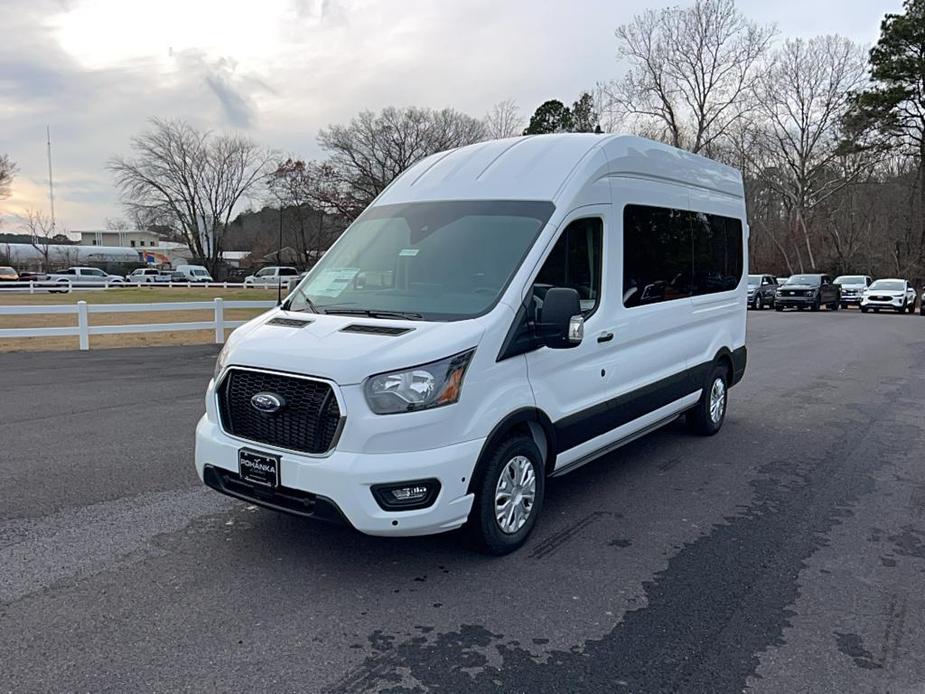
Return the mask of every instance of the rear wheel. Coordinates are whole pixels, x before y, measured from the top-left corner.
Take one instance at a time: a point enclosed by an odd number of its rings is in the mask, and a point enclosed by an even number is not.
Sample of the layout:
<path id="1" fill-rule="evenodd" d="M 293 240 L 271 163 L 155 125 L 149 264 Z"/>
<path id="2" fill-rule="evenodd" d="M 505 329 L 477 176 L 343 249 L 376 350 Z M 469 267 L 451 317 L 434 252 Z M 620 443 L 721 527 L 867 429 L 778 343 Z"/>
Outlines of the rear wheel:
<path id="1" fill-rule="evenodd" d="M 707 436 L 716 434 L 723 425 L 727 406 L 729 379 L 728 371 L 723 365 L 714 366 L 701 394 L 700 400 L 686 415 L 686 421 L 689 428 L 696 434 Z"/>
<path id="2" fill-rule="evenodd" d="M 475 489 L 475 499 L 466 527 L 468 538 L 478 550 L 490 555 L 504 555 L 517 549 L 525 542 L 535 525 L 543 503 L 545 480 L 544 462 L 533 439 L 525 435 L 516 435 L 501 442 L 486 453 L 485 463 L 481 468 Z"/>

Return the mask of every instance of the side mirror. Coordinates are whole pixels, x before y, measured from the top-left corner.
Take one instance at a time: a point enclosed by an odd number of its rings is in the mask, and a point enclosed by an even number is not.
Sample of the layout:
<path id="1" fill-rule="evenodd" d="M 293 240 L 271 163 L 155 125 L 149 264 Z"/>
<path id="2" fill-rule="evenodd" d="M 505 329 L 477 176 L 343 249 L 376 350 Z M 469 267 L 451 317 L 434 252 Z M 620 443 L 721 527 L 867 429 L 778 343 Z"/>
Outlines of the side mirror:
<path id="1" fill-rule="evenodd" d="M 584 321 L 581 310 L 579 293 L 574 289 L 555 287 L 547 291 L 544 298 L 540 318 L 540 335 L 545 346 L 555 349 L 561 349 L 575 347 L 582 342 Z"/>

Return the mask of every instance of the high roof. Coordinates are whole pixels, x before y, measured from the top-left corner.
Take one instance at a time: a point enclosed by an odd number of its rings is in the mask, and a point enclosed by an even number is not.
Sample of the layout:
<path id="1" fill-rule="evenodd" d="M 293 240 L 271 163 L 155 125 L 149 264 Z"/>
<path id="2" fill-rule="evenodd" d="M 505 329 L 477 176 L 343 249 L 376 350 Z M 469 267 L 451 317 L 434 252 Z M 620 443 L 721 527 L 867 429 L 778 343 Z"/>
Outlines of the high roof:
<path id="1" fill-rule="evenodd" d="M 738 197 L 742 197 L 742 179 L 736 170 L 709 159 L 650 140 L 628 135 L 551 134 L 488 141 L 436 154 L 417 163 L 400 176 L 377 200 L 377 204 L 443 199 L 523 199 L 556 201 L 568 183 L 576 179 L 596 180 L 603 176 L 630 176 L 674 181 L 715 191 Z"/>

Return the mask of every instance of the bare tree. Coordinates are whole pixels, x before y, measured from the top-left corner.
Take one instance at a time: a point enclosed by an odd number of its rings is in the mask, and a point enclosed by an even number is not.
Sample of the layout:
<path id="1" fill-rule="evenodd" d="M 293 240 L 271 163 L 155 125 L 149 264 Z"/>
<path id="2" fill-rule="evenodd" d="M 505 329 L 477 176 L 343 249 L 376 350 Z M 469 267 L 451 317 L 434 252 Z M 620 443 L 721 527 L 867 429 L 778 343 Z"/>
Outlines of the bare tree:
<path id="1" fill-rule="evenodd" d="M 524 120 L 520 114 L 520 110 L 514 99 L 508 99 L 503 101 L 496 103 L 486 115 L 484 119 L 485 130 L 487 138 L 496 139 L 514 137 L 520 135 L 524 127 Z"/>
<path id="2" fill-rule="evenodd" d="M 0 200 L 10 197 L 10 186 L 13 182 L 13 178 L 16 174 L 16 163 L 6 154 L 0 154 Z"/>
<path id="3" fill-rule="evenodd" d="M 241 135 L 219 135 L 199 131 L 183 121 L 153 119 L 150 129 L 133 138 L 131 144 L 134 157 L 113 157 L 107 166 L 113 173 L 124 202 L 131 216 L 167 226 L 184 239 L 194 256 L 201 259 L 214 271 L 220 260 L 224 236 L 233 214 L 245 198 L 253 194 L 267 173 L 274 154 Z"/>
<path id="4" fill-rule="evenodd" d="M 277 204 L 280 216 L 279 221 L 281 228 L 288 220 L 288 231 L 287 238 L 291 239 L 300 258 L 302 267 L 311 267 L 336 238 L 344 228 L 338 207 L 339 197 L 331 197 L 332 192 L 326 186 L 326 172 L 323 165 L 316 162 L 306 162 L 290 158 L 280 163 L 267 180 L 267 189 L 273 201 Z"/>
<path id="5" fill-rule="evenodd" d="M 649 10 L 617 28 L 618 54 L 628 62 L 629 68 L 623 79 L 609 84 L 609 100 L 633 129 L 657 136 L 671 144 L 695 152 L 707 151 L 749 108 L 748 95 L 757 76 L 759 61 L 767 50 L 776 30 L 747 20 L 735 7 L 733 0 L 697 0 L 692 6 L 667 8 L 659 11 Z"/>
<path id="6" fill-rule="evenodd" d="M 870 167 L 870 156 L 862 151 L 846 155 L 840 147 L 842 119 L 850 106 L 850 93 L 864 83 L 866 72 L 864 50 L 847 39 L 835 35 L 808 39 L 789 39 L 774 54 L 769 64 L 753 87 L 755 107 L 754 136 L 741 153 L 754 164 L 753 170 L 780 194 L 786 209 L 791 233 L 802 240 L 809 269 L 817 268 L 817 263 L 807 216 L 813 209 Z"/>
<path id="7" fill-rule="evenodd" d="M 51 269 L 50 248 L 56 242 L 55 238 L 56 228 L 52 221 L 50 216 L 38 209 L 28 208 L 21 217 L 20 227 L 23 233 L 30 235 L 30 244 L 42 255 L 42 270 L 47 271 Z"/>
<path id="8" fill-rule="evenodd" d="M 118 217 L 120 218 L 106 218 L 104 223 L 107 230 L 112 231 L 123 232 L 128 231 L 132 228 L 128 221 L 124 218 Z"/>
<path id="9" fill-rule="evenodd" d="M 320 145 L 330 156 L 327 166 L 328 187 L 344 215 L 352 218 L 365 208 L 391 181 L 412 164 L 434 153 L 484 140 L 487 134 L 483 122 L 452 109 L 435 110 L 414 107 L 404 108 L 387 107 L 379 113 L 364 111 L 352 120 L 349 125 L 333 125 L 320 131 L 318 138 Z"/>

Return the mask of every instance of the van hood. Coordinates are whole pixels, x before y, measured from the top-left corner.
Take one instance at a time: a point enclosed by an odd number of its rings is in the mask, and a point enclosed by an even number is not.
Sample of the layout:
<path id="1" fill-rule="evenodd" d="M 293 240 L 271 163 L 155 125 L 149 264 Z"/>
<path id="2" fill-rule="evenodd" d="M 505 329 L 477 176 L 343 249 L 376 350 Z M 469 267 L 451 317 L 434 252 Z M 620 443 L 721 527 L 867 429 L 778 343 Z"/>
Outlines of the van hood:
<path id="1" fill-rule="evenodd" d="M 330 379 L 340 385 L 358 384 L 374 374 L 411 367 L 442 359 L 477 346 L 484 331 L 484 318 L 453 322 L 436 322 L 372 319 L 358 316 L 326 315 L 286 311 L 275 309 L 240 327 L 229 339 L 228 365 L 248 366 L 296 373 Z M 376 331 L 383 328 L 407 331 L 400 334 L 384 334 Z"/>

